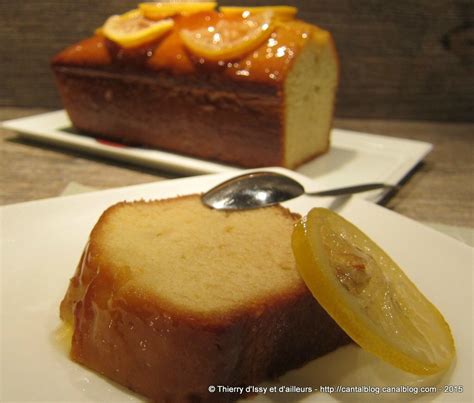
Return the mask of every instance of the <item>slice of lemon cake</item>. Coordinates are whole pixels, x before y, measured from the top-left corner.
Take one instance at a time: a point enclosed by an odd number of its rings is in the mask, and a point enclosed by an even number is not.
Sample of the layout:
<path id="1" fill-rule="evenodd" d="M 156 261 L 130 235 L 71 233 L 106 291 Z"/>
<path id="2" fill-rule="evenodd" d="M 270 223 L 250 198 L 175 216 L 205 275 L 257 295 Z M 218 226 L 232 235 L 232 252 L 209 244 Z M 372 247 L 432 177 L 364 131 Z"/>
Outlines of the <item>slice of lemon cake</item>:
<path id="1" fill-rule="evenodd" d="M 69 47 L 54 57 L 52 65 L 63 104 L 74 126 L 86 133 L 129 144 L 145 146 L 246 167 L 279 166 L 294 168 L 315 157 L 328 151 L 338 78 L 338 61 L 333 40 L 329 32 L 295 18 L 296 8 L 287 6 L 261 7 L 223 7 L 216 12 L 216 3 L 158 3 L 142 3 L 138 9 L 108 19 L 95 35 Z"/>
<path id="2" fill-rule="evenodd" d="M 208 393 L 209 385 L 255 385 L 264 380 L 284 373 L 347 343 L 349 339 L 314 299 L 297 272 L 291 248 L 291 233 L 298 217 L 280 206 L 249 211 L 226 213 L 203 206 L 198 195 L 165 200 L 116 204 L 106 211 L 95 226 L 61 306 L 61 318 L 73 326 L 71 353 L 72 359 L 148 397 L 161 402 L 231 401 L 242 396 L 223 393 Z"/>

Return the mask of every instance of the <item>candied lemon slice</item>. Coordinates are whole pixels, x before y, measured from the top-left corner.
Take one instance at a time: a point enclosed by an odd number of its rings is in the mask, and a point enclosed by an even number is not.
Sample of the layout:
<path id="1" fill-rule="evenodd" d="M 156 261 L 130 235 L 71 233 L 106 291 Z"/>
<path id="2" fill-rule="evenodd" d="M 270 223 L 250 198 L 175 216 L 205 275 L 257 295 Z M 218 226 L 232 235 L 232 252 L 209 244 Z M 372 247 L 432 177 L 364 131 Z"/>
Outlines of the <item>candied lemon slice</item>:
<path id="1" fill-rule="evenodd" d="M 137 9 L 121 15 L 115 15 L 108 18 L 102 29 L 102 34 L 119 45 L 125 48 L 129 48 L 136 47 L 158 38 L 170 30 L 174 25 L 173 19 L 167 19 L 156 21 L 145 18 L 141 11 Z"/>
<path id="2" fill-rule="evenodd" d="M 217 4 L 216 2 L 179 2 L 147 2 L 139 4 L 140 11 L 142 11 L 146 18 L 158 20 L 164 18 L 173 16 L 177 14 L 183 14 L 188 15 L 200 12 L 214 10 Z"/>
<path id="3" fill-rule="evenodd" d="M 248 7 L 220 6 L 219 11 L 226 15 L 241 15 L 245 16 L 247 13 L 252 14 L 266 12 L 271 11 L 276 18 L 283 19 L 290 19 L 294 18 L 298 10 L 296 7 L 283 5 L 281 6 L 268 6 Z"/>
<path id="4" fill-rule="evenodd" d="M 270 35 L 272 31 L 272 24 L 273 12 L 266 12 L 261 14 L 251 15 L 245 18 L 239 17 L 230 19 L 222 18 L 214 25 L 208 26 L 194 30 L 183 29 L 180 33 L 181 39 L 188 49 L 195 54 L 204 58 L 215 61 L 230 60 L 238 57 L 253 50 L 266 40 Z"/>
<path id="5" fill-rule="evenodd" d="M 409 372 L 421 375 L 435 374 L 449 367 L 455 354 L 454 343 L 449 326 L 436 308 L 416 287 L 393 260 L 377 245 L 356 227 L 337 214 L 326 209 L 315 208 L 302 220 L 295 227 L 292 238 L 292 246 L 298 269 L 306 284 L 318 301 L 348 335 L 363 348 L 395 366 Z"/>

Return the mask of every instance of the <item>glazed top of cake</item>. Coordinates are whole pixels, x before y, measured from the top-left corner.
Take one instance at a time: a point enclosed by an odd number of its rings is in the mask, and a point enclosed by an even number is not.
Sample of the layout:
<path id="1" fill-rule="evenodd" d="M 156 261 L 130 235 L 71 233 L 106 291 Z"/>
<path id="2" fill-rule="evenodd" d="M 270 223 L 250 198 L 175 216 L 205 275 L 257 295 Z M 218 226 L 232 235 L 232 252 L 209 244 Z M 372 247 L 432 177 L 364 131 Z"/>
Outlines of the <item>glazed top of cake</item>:
<path id="1" fill-rule="evenodd" d="M 56 66 L 92 67 L 96 69 L 146 72 L 163 71 L 173 74 L 217 73 L 238 81 L 254 82 L 278 86 L 282 83 L 293 61 L 308 40 L 314 40 L 323 45 L 331 41 L 330 34 L 320 28 L 297 19 L 281 20 L 272 17 L 271 32 L 263 42 L 239 55 L 226 60 L 209 60 L 190 51 L 182 41 L 181 30 L 212 29 L 221 21 L 237 22 L 241 15 L 228 15 L 215 11 L 206 11 L 194 14 L 173 16 L 174 25 L 167 33 L 157 39 L 132 48 L 123 47 L 109 39 L 99 29 L 95 35 L 67 48 L 54 57 L 52 64 Z"/>

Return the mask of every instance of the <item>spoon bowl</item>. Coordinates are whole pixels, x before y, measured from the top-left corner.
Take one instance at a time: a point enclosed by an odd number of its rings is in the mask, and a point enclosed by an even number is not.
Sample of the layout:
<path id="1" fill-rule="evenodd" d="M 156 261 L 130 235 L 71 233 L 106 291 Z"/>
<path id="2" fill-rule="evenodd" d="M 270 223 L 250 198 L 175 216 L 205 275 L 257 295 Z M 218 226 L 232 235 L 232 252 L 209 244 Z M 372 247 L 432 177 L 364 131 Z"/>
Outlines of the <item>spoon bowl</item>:
<path id="1" fill-rule="evenodd" d="M 214 209 L 223 210 L 243 210 L 252 209 L 269 206 L 293 199 L 304 194 L 311 196 L 336 196 L 356 193 L 383 188 L 390 189 L 397 189 L 397 186 L 380 183 L 372 183 L 328 190 L 317 192 L 307 193 L 302 185 L 297 181 L 290 177 L 279 173 L 264 171 L 259 171 L 245 174 L 232 178 L 214 187 L 208 191 L 201 195 L 201 200 L 205 205 Z"/>

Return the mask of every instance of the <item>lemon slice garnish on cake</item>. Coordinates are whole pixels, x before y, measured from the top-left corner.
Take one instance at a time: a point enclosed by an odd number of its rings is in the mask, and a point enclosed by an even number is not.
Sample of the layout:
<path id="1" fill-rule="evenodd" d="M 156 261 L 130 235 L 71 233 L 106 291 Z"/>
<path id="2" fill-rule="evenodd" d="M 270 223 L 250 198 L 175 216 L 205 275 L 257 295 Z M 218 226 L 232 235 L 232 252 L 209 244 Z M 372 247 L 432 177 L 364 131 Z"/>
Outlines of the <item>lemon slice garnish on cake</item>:
<path id="1" fill-rule="evenodd" d="M 223 6 L 219 7 L 220 12 L 226 15 L 246 15 L 246 13 L 253 14 L 265 12 L 272 12 L 276 18 L 281 19 L 290 19 L 294 18 L 297 13 L 298 9 L 296 7 L 283 5 L 281 6 L 263 6 L 251 7 L 229 6 Z"/>
<path id="2" fill-rule="evenodd" d="M 173 19 L 164 19 L 156 21 L 146 18 L 140 10 L 136 9 L 121 15 L 116 15 L 109 17 L 102 28 L 101 33 L 107 38 L 125 48 L 131 48 L 139 46 L 159 38 L 171 29 L 174 25 Z"/>
<path id="3" fill-rule="evenodd" d="M 214 61 L 231 60 L 251 51 L 267 40 L 272 31 L 273 14 L 271 11 L 254 15 L 250 15 L 245 18 L 241 17 L 227 19 L 223 18 L 213 25 L 194 30 L 185 29 L 181 30 L 180 35 L 183 42 L 188 49 L 193 53 L 206 59 Z"/>
<path id="4" fill-rule="evenodd" d="M 214 10 L 217 4 L 216 2 L 181 2 L 145 2 L 139 4 L 139 8 L 143 13 L 146 18 L 158 20 L 164 18 L 173 16 L 179 14 L 189 15 L 201 12 Z"/>
<path id="5" fill-rule="evenodd" d="M 292 238 L 292 246 L 298 269 L 306 284 L 314 296 L 322 306 L 351 338 L 364 349 L 399 368 L 418 375 L 429 375 L 448 369 L 455 355 L 455 346 L 449 326 L 439 311 L 416 287 L 393 260 L 365 234 L 355 226 L 334 212 L 321 208 L 315 208 L 302 220 L 295 227 Z"/>

